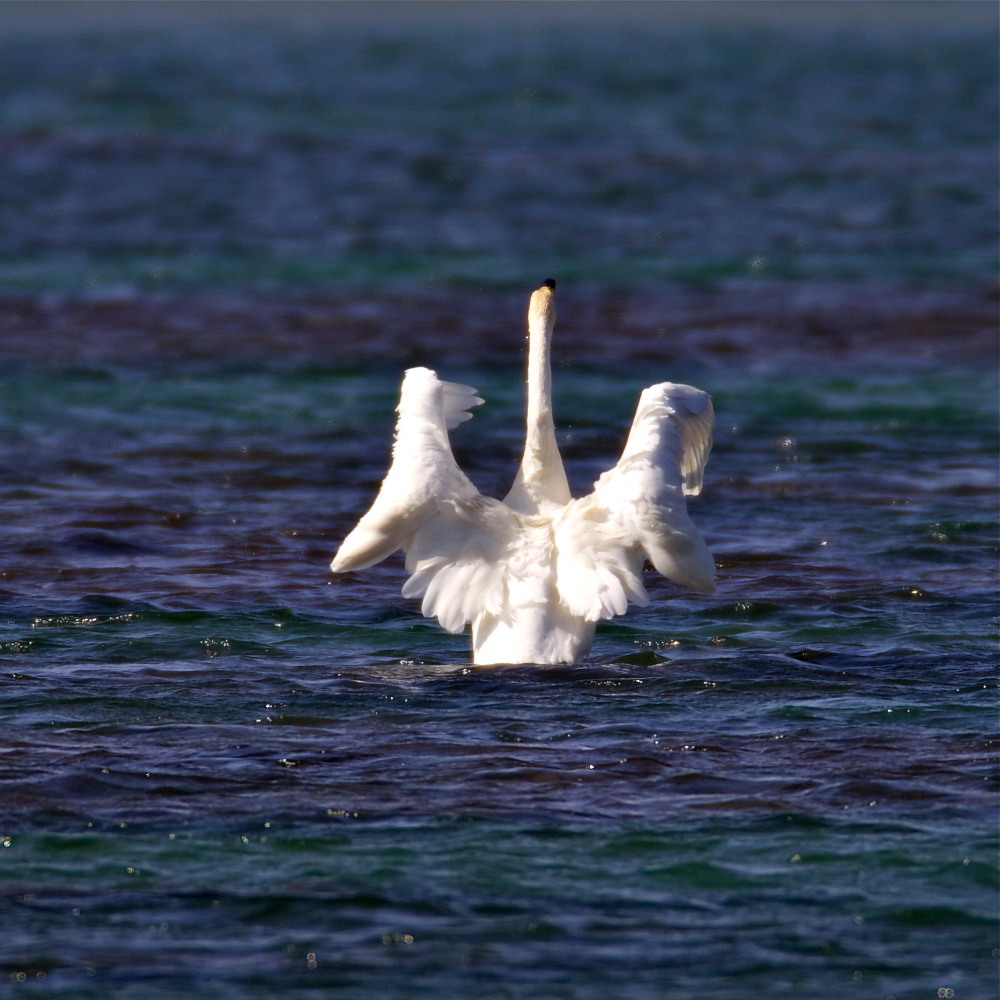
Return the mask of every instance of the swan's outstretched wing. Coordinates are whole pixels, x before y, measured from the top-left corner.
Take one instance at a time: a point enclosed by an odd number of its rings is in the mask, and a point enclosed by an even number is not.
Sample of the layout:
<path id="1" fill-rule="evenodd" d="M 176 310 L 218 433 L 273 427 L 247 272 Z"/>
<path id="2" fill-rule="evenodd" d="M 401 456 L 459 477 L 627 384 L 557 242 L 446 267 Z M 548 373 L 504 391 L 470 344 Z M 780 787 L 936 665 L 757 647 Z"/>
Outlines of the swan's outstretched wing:
<path id="1" fill-rule="evenodd" d="M 406 545 L 406 568 L 411 575 L 402 589 L 403 597 L 423 597 L 421 612 L 428 617 L 436 617 L 447 631 L 459 632 L 481 612 L 500 614 L 506 595 L 506 579 L 518 516 L 495 499 L 479 495 L 471 499 L 463 497 L 439 501 L 437 512 L 418 529 Z"/>
<path id="2" fill-rule="evenodd" d="M 447 432 L 472 416 L 467 410 L 483 402 L 470 387 L 441 381 L 432 370 L 417 367 L 406 372 L 401 391 L 391 465 L 373 505 L 341 545 L 330 567 L 335 572 L 365 569 L 403 547 L 407 552 L 406 568 L 413 574 L 402 591 L 406 597 L 424 596 L 422 613 L 438 618 L 445 628 L 456 632 L 480 610 L 497 606 L 501 598 L 504 551 L 513 527 L 510 514 L 499 502 L 481 495 L 455 462 Z"/>
<path id="3" fill-rule="evenodd" d="M 570 504 L 557 527 L 558 585 L 562 600 L 571 611 L 593 620 L 623 613 L 629 600 L 642 606 L 649 601 L 641 580 L 642 565 L 646 557 L 661 574 L 692 590 L 709 593 L 715 590 L 715 563 L 697 528 L 687 514 L 685 496 L 699 493 L 711 442 L 714 414 L 711 399 L 705 392 L 683 385 L 662 382 L 643 391 L 627 443 L 618 464 L 599 478 L 592 494 Z"/>

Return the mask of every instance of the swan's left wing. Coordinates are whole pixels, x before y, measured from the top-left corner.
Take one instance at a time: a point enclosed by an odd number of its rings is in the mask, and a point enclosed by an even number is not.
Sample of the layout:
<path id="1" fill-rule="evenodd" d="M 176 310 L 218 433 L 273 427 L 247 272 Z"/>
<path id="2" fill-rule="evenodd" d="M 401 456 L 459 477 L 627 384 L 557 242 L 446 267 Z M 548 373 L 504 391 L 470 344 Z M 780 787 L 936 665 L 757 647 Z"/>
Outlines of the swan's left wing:
<path id="1" fill-rule="evenodd" d="M 406 568 L 413 574 L 404 587 L 404 597 L 424 596 L 422 612 L 429 617 L 438 617 L 444 627 L 457 632 L 478 610 L 499 604 L 505 551 L 512 532 L 511 513 L 497 501 L 481 495 L 455 462 L 447 432 L 470 417 L 469 409 L 483 402 L 470 387 L 439 380 L 434 372 L 423 367 L 407 370 L 401 390 L 391 464 L 374 504 L 340 546 L 330 568 L 335 572 L 365 569 L 401 548 L 407 550 Z"/>
<path id="2" fill-rule="evenodd" d="M 434 372 L 423 367 L 407 370 L 401 388 L 391 465 L 373 505 L 341 545 L 331 565 L 334 572 L 364 569 L 380 561 L 407 544 L 415 532 L 436 514 L 441 501 L 468 501 L 478 497 L 478 491 L 459 468 L 451 450 L 447 431 L 471 416 L 468 409 L 483 402 L 471 388 L 439 380 Z"/>
<path id="3" fill-rule="evenodd" d="M 647 557 L 659 573 L 690 589 L 711 594 L 715 588 L 715 563 L 699 532 L 687 513 L 685 497 L 701 492 L 703 472 L 711 446 L 714 412 L 710 396 L 685 384 L 662 383 L 643 390 L 626 446 L 618 464 L 599 478 L 592 494 L 570 504 L 559 527 L 559 556 L 558 585 L 564 604 L 593 620 L 623 613 L 629 601 L 642 605 L 649 602 L 640 578 L 643 563 Z"/>

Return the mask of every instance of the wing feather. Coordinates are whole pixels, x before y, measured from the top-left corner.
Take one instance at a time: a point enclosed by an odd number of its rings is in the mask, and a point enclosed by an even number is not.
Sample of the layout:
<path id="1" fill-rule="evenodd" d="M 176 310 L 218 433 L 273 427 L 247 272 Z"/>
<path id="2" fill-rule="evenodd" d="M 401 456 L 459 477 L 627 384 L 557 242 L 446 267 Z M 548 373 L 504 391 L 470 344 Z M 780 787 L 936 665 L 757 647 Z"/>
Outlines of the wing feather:
<path id="1" fill-rule="evenodd" d="M 591 494 L 568 505 L 554 524 L 556 543 L 556 584 L 561 602 L 571 614 L 593 622 L 625 613 L 629 601 L 639 606 L 648 606 L 649 598 L 642 581 L 642 571 L 645 557 L 619 522 Z"/>
<path id="2" fill-rule="evenodd" d="M 507 570 L 517 517 L 498 501 L 481 496 L 472 501 L 450 501 L 442 503 L 439 512 L 416 532 L 407 547 L 406 569 L 412 574 L 402 589 L 405 597 L 423 597 L 422 612 L 426 617 L 437 617 L 442 626 L 450 631 L 458 632 L 481 611 L 499 614 L 504 602 Z"/>
<path id="3" fill-rule="evenodd" d="M 477 391 L 471 387 L 456 383 L 443 381 L 438 381 L 441 391 L 444 419 L 447 430 L 453 429 L 461 423 L 471 419 L 473 414 L 468 410 L 483 403 L 483 399 L 477 395 Z"/>
<path id="4" fill-rule="evenodd" d="M 704 471 L 713 442 L 714 409 L 711 397 L 706 393 L 688 386 L 665 383 L 658 387 L 670 398 L 669 409 L 683 412 L 683 451 L 681 467 L 683 478 L 683 492 L 685 496 L 696 496 L 701 493 Z"/>
<path id="5" fill-rule="evenodd" d="M 405 597 L 423 597 L 422 612 L 429 617 L 437 617 L 444 628 L 457 632 L 481 610 L 499 611 L 502 603 L 507 552 L 513 533 L 515 515 L 497 501 L 481 495 L 455 462 L 447 431 L 473 416 L 467 410 L 483 402 L 470 387 L 439 380 L 432 370 L 416 367 L 406 372 L 401 391 L 391 465 L 373 505 L 343 542 L 330 567 L 335 572 L 363 569 L 376 563 L 402 547 L 406 552 L 406 568 L 411 574 L 402 591 Z"/>
<path id="6" fill-rule="evenodd" d="M 712 440 L 714 413 L 710 396 L 685 384 L 660 383 L 643 391 L 627 443 L 618 464 L 600 477 L 591 496 L 594 507 L 604 518 L 603 532 L 612 551 L 642 553 L 661 574 L 690 589 L 709 593 L 715 590 L 715 562 L 687 511 L 685 497 L 699 493 Z M 632 579 L 630 575 L 619 575 L 619 582 Z M 619 553 L 612 565 L 622 561 Z"/>
<path id="7" fill-rule="evenodd" d="M 465 408 L 478 404 L 479 399 L 471 388 L 441 381 L 427 368 L 415 368 L 407 371 L 402 383 L 391 465 L 373 505 L 341 545 L 331 565 L 333 571 L 359 570 L 375 564 L 406 544 L 415 532 L 437 512 L 439 501 L 453 499 L 472 499 L 479 493 L 455 463 L 447 431 L 469 416 Z"/>

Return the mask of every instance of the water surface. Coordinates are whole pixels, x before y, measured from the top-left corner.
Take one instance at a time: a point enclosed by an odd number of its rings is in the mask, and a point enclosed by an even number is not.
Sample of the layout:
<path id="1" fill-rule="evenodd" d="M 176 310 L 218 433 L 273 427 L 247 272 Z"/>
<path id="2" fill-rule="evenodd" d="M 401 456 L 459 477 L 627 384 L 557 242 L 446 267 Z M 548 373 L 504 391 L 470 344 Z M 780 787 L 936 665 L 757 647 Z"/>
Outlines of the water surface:
<path id="1" fill-rule="evenodd" d="M 461 26 L 460 35 L 382 27 L 31 33 L 2 38 L 4 227 L 0 233 L 0 495 L 4 516 L 0 593 L 0 970 L 14 992 L 61 998 L 473 997 L 745 1000 L 748 996 L 991 1000 L 997 996 L 995 38 L 961 28 L 835 31 L 791 24 L 745 32 L 657 20 L 647 30 Z M 617 459 L 641 387 L 670 378 L 711 392 L 719 420 L 704 493 L 690 508 L 719 562 L 719 593 L 706 599 L 650 576 L 653 604 L 599 627 L 592 662 L 563 668 L 471 669 L 468 637 L 446 635 L 400 595 L 401 561 L 333 579 L 326 565 L 385 474 L 401 369 L 418 362 L 478 387 L 488 402 L 453 436 L 460 463 L 485 493 L 508 489 L 521 445 L 523 318 L 528 292 L 551 273 L 560 281 L 554 385 L 560 442 L 577 494 Z"/>

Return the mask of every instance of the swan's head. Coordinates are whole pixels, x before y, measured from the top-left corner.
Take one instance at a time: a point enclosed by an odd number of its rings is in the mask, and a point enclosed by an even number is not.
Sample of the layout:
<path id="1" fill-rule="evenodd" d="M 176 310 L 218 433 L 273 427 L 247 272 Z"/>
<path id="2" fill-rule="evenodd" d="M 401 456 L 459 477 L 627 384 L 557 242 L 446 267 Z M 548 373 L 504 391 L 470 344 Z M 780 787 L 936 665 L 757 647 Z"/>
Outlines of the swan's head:
<path id="1" fill-rule="evenodd" d="M 532 295 L 529 303 L 528 316 L 529 331 L 537 327 L 551 331 L 555 320 L 555 311 L 554 292 L 556 284 L 555 279 L 549 278 Z"/>

